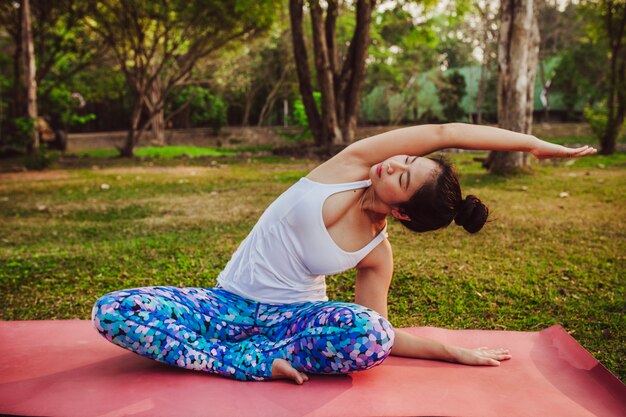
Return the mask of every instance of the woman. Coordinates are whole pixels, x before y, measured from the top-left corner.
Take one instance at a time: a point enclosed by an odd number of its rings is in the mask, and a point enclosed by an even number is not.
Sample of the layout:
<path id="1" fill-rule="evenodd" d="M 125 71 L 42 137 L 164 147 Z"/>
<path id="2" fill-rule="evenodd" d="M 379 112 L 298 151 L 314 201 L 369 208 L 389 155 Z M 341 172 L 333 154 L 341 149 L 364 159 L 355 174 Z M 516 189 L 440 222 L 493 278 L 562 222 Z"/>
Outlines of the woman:
<path id="1" fill-rule="evenodd" d="M 220 274 L 217 288 L 150 287 L 119 291 L 105 295 L 93 307 L 93 320 L 96 328 L 109 341 L 144 356 L 173 365 L 245 380 L 288 378 L 300 384 L 309 379 L 306 373 L 345 373 L 371 368 L 391 355 L 456 362 L 461 364 L 494 366 L 511 357 L 507 349 L 469 349 L 447 345 L 394 329 L 387 320 L 387 296 L 393 270 L 392 249 L 386 237 L 386 218 L 391 215 L 413 230 L 422 232 L 447 226 L 453 220 L 471 233 L 479 231 L 488 217 L 488 209 L 474 196 L 462 197 L 456 173 L 445 162 L 421 157 L 434 151 L 451 148 L 529 152 L 539 158 L 585 156 L 596 152 L 589 146 L 571 149 L 542 141 L 532 136 L 489 127 L 455 124 L 425 125 L 396 130 L 358 141 L 313 170 L 271 204 Z M 324 276 L 339 272 L 356 267 L 355 304 L 327 301 Z"/>

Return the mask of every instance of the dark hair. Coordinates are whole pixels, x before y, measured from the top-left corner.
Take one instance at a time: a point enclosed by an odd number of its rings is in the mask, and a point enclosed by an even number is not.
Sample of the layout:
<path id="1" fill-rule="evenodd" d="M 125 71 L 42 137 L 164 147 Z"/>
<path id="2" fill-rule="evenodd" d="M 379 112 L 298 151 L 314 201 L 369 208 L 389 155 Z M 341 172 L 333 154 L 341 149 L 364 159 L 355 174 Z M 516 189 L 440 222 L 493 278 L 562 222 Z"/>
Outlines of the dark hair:
<path id="1" fill-rule="evenodd" d="M 486 222 L 489 212 L 488 208 L 474 195 L 469 195 L 463 200 L 457 175 L 451 164 L 444 159 L 428 158 L 437 163 L 438 168 L 433 171 L 433 179 L 427 182 L 417 190 L 410 200 L 399 205 L 400 211 L 411 218 L 408 220 L 399 220 L 408 228 L 417 232 L 424 232 L 439 229 L 447 226 L 454 220 L 457 225 L 461 226 L 470 233 L 477 233 Z"/>

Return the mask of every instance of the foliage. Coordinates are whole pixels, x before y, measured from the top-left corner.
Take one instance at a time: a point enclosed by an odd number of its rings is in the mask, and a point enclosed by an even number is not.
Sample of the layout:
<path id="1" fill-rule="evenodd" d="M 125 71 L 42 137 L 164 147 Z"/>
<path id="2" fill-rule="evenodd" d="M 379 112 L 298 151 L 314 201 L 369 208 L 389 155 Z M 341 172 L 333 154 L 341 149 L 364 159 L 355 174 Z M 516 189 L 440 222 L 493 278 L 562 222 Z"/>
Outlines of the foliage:
<path id="1" fill-rule="evenodd" d="M 606 131 L 608 123 L 608 112 L 606 102 L 607 101 L 604 100 L 593 103 L 595 104 L 585 106 L 583 113 L 585 118 L 589 124 L 596 140 L 600 140 L 602 138 Z M 621 137 L 626 124 L 626 122 L 618 127 L 617 138 Z"/>
<path id="2" fill-rule="evenodd" d="M 460 104 L 466 90 L 466 85 L 465 78 L 457 71 L 451 71 L 448 75 L 443 75 L 440 85 L 438 86 L 439 94 L 439 99 L 443 108 L 443 115 L 447 121 L 457 121 L 464 117 L 464 111 Z"/>
<path id="3" fill-rule="evenodd" d="M 31 137 L 35 127 L 35 123 L 34 119 L 26 117 L 19 117 L 14 119 L 14 123 L 17 129 L 18 134 L 23 137 Z"/>
<path id="4" fill-rule="evenodd" d="M 262 114 L 264 109 L 281 99 L 291 102 L 299 95 L 297 87 L 297 78 L 292 55 L 291 34 L 289 30 L 288 13 L 285 9 L 274 22 L 267 34 L 225 51 L 215 59 L 207 61 L 200 72 L 212 80 L 211 86 L 220 92 L 228 106 L 228 123 L 233 124 L 249 125 L 255 122 L 259 123 L 261 116 L 266 116 L 272 124 L 277 122 L 271 112 Z"/>
<path id="5" fill-rule="evenodd" d="M 372 89 L 369 93 L 363 97 L 361 105 L 361 115 L 362 119 L 366 120 L 370 123 L 375 124 L 383 124 L 389 120 L 390 120 L 388 102 L 389 96 L 388 92 L 389 88 L 383 85 L 378 85 Z"/>
<path id="6" fill-rule="evenodd" d="M 83 106 L 82 102 L 83 98 L 78 93 L 74 93 L 64 84 L 58 84 L 50 88 L 48 95 L 48 99 L 49 107 L 46 109 L 56 115 L 57 123 L 53 123 L 53 128 L 61 128 L 68 129 L 74 126 L 86 123 L 96 119 L 96 115 L 92 113 L 82 115 L 78 113 L 78 109 Z"/>
<path id="7" fill-rule="evenodd" d="M 592 131 L 597 138 L 601 138 L 605 131 L 607 126 L 608 119 L 606 101 L 600 101 L 602 102 L 597 102 L 593 105 L 587 105 L 584 109 L 584 115 L 586 119 L 589 123 Z"/>
<path id="8" fill-rule="evenodd" d="M 15 117 L 2 124 L 1 128 L 3 129 L 2 140 L 0 143 L 0 156 L 25 153 L 27 145 L 32 139 L 32 134 L 35 127 L 35 122 L 32 118 L 26 117 Z"/>
<path id="9" fill-rule="evenodd" d="M 308 118 L 306 114 L 304 105 L 300 97 L 294 101 L 293 108 L 292 121 L 295 125 L 307 128 L 309 128 Z M 318 111 L 321 111 L 321 93 L 318 91 L 314 91 L 313 95 Z"/>
<path id="10" fill-rule="evenodd" d="M 228 2 L 168 0 L 164 2 L 118 1 L 31 0 L 39 92 L 38 103 L 39 113 L 48 117 L 53 128 L 69 128 L 75 131 L 120 130 L 129 128 L 137 88 L 124 77 L 124 65 L 135 65 L 146 72 L 133 80 L 149 85 L 151 64 L 164 65 L 159 79 L 163 88 L 186 70 L 191 50 L 216 42 L 213 52 L 195 62 L 192 70 L 179 80 L 182 85 L 201 85 L 216 97 L 213 119 L 216 131 L 225 123 L 237 125 L 244 121 L 253 125 L 264 110 L 284 99 L 296 106 L 291 121 L 299 125 L 306 124 L 293 69 L 292 43 L 286 2 L 241 0 Z M 368 47 L 367 72 L 363 85 L 360 118 L 365 123 L 413 123 L 446 119 L 435 90 L 424 86 L 424 78 L 437 80 L 444 69 L 461 71 L 466 77 L 467 91 L 461 106 L 473 113 L 477 77 L 469 78 L 463 70 L 476 64 L 477 50 L 484 50 L 492 60 L 496 53 L 492 50 L 495 12 L 490 2 L 415 0 L 379 2 L 372 16 L 371 41 Z M 564 8 L 554 2 L 543 2 L 539 13 L 543 56 L 544 81 L 553 79 L 549 88 L 551 108 L 563 99 L 567 120 L 579 120 L 584 107 L 606 100 L 610 91 L 608 80 L 609 43 L 601 8 L 606 2 L 567 2 Z M 13 122 L 17 92 L 14 57 L 18 27 L 14 2 L 0 2 L 0 66 L 2 147 L 24 148 L 24 137 L 18 133 Z M 354 2 L 339 2 L 336 36 L 339 61 L 344 58 L 355 27 Z M 118 20 L 119 49 L 111 49 L 98 34 L 104 21 Z M 240 31 L 256 27 L 236 43 L 229 43 L 216 31 L 231 24 Z M 126 50 L 140 39 L 130 22 L 136 14 L 142 30 L 143 51 L 155 51 L 151 57 Z M 495 114 L 494 77 L 490 76 L 483 111 L 488 114 Z M 212 125 L 203 107 L 194 115 L 190 125 Z M 169 42 L 177 45 L 177 49 L 165 48 L 167 42 L 159 36 L 171 22 Z M 206 44 L 194 43 L 195 36 L 215 30 Z M 269 123 L 281 123 L 279 112 L 264 112 Z M 310 26 L 305 24 L 305 39 L 308 50 L 312 51 Z M 87 104 L 81 108 L 72 93 L 79 93 Z M 279 84 L 278 94 L 270 101 L 271 91 Z M 495 66 L 485 62 L 487 70 L 493 75 Z M 169 102 L 165 109 L 171 114 L 176 107 Z M 144 107 L 140 120 L 145 121 L 149 112 Z M 137 12 L 122 11 L 124 3 Z M 116 52 L 127 53 L 122 60 L 117 59 Z M 313 63 L 309 52 L 310 68 Z"/>
<path id="11" fill-rule="evenodd" d="M 90 3 L 90 15 L 89 26 L 111 49 L 134 97 L 134 105 L 130 120 L 131 129 L 124 146 L 120 149 L 122 156 L 132 156 L 134 147 L 142 133 L 157 115 L 161 115 L 172 90 L 187 80 L 198 61 L 233 42 L 253 35 L 271 26 L 276 0 L 253 1 L 247 0 L 228 1 L 172 0 L 156 2 L 132 1 L 126 2 L 97 1 Z M 219 130 L 222 120 L 223 104 L 216 101 L 212 107 L 216 113 L 212 115 L 215 130 Z M 149 115 L 141 122 L 140 116 L 143 109 Z"/>
<path id="12" fill-rule="evenodd" d="M 176 111 L 182 107 L 186 107 L 190 115 L 191 127 L 209 126 L 213 129 L 213 133 L 217 135 L 226 122 L 227 107 L 223 99 L 218 95 L 213 93 L 207 88 L 200 86 L 186 86 L 178 90 L 172 92 L 170 100 L 170 111 Z"/>
<path id="13" fill-rule="evenodd" d="M 44 170 L 49 168 L 59 159 L 60 155 L 58 151 L 39 150 L 38 152 L 28 155 L 24 157 L 24 166 L 29 170 Z"/>
<path id="14" fill-rule="evenodd" d="M 610 154 L 615 151 L 615 144 L 626 117 L 626 4 L 622 1 L 615 1 L 610 0 L 599 2 L 586 1 L 581 5 L 580 10 L 585 15 L 586 29 L 586 36 L 603 55 L 597 63 L 602 69 L 600 81 L 602 85 L 600 89 L 601 93 L 600 97 L 605 103 L 607 117 L 606 118 L 605 129 L 600 142 L 600 153 Z"/>
<path id="15" fill-rule="evenodd" d="M 368 91 L 383 85 L 391 85 L 395 86 L 402 85 L 415 72 L 428 69 L 436 64 L 436 56 L 434 49 L 438 41 L 435 31 L 429 21 L 417 26 L 413 23 L 414 16 L 398 4 L 391 9 L 373 14 L 371 33 L 372 41 L 368 51 L 371 61 L 368 65 L 368 75 L 365 87 Z"/>
<path id="16" fill-rule="evenodd" d="M 560 58 L 559 65 L 555 68 L 552 89 L 558 91 L 562 94 L 564 104 L 570 118 L 574 112 L 583 103 L 595 102 L 607 93 L 604 87 L 600 85 L 606 65 L 604 61 L 605 53 L 596 44 L 588 43 L 580 43 L 560 52 Z"/>

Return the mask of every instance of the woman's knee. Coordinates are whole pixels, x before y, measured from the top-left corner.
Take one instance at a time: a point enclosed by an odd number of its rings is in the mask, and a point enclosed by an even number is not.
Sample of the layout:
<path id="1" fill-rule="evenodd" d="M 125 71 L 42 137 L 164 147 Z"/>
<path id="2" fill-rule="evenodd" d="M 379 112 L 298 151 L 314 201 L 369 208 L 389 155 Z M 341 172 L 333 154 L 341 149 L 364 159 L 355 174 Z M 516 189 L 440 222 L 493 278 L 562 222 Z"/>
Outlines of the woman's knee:
<path id="1" fill-rule="evenodd" d="M 370 309 L 364 308 L 356 313 L 356 325 L 361 336 L 357 338 L 350 352 L 351 357 L 360 358 L 361 365 L 366 369 L 378 364 L 390 354 L 395 338 L 395 334 L 394 329 L 390 322 L 384 317 Z"/>
<path id="2" fill-rule="evenodd" d="M 95 327 L 100 331 L 104 331 L 107 326 L 120 321 L 124 321 L 131 316 L 136 316 L 142 312 L 149 312 L 155 309 L 153 297 L 142 288 L 117 291 L 106 294 L 97 300 L 92 310 L 92 321 Z"/>
<path id="3" fill-rule="evenodd" d="M 354 304 L 348 304 L 338 307 L 336 313 L 342 312 L 334 315 L 335 320 L 341 318 L 341 326 L 336 326 L 334 331 L 329 331 L 327 336 L 335 340 L 327 340 L 325 348 L 335 352 L 326 352 L 323 356 L 336 356 L 333 360 L 338 362 L 334 365 L 333 371 L 348 372 L 368 369 L 379 364 L 390 354 L 395 338 L 395 333 L 392 325 L 388 320 L 373 310 Z"/>

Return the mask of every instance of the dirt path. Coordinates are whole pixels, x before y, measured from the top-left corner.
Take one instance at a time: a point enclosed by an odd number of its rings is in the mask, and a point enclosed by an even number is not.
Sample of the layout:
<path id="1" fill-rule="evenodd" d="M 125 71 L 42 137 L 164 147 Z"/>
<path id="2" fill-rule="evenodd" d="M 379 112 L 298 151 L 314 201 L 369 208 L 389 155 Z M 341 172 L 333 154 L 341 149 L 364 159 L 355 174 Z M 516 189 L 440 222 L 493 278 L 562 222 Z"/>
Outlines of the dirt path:
<path id="1" fill-rule="evenodd" d="M 0 183 L 8 182 L 33 181 L 54 180 L 58 180 L 71 178 L 73 174 L 66 170 L 48 170 L 44 171 L 34 171 L 18 172 L 0 173 Z"/>

